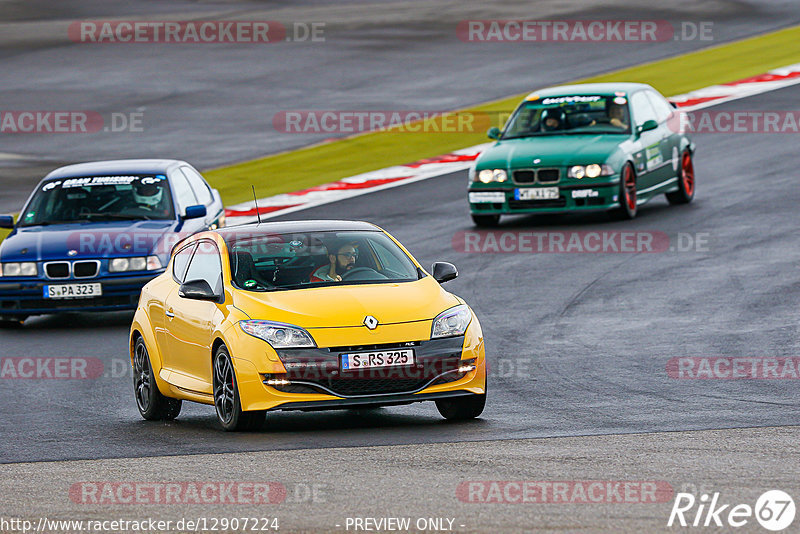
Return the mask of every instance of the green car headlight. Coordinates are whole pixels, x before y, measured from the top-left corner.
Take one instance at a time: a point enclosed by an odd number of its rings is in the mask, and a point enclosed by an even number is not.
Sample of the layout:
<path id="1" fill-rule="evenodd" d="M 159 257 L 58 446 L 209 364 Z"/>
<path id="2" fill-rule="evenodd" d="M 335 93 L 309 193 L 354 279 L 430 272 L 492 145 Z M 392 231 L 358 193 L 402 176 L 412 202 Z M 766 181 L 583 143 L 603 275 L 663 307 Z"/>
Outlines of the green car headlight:
<path id="1" fill-rule="evenodd" d="M 585 167 L 580 165 L 576 165 L 569 168 L 568 177 L 572 178 L 581 179 L 585 176 Z"/>
<path id="2" fill-rule="evenodd" d="M 463 335 L 470 323 L 473 315 L 467 305 L 460 305 L 449 309 L 441 313 L 434 319 L 432 328 L 431 339 Z"/>
<path id="3" fill-rule="evenodd" d="M 597 164 L 591 164 L 587 166 L 585 171 L 588 178 L 595 178 L 600 176 L 601 170 L 601 166 Z"/>
<path id="4" fill-rule="evenodd" d="M 508 177 L 507 172 L 503 169 L 485 169 L 477 172 L 477 178 L 480 182 L 484 183 L 499 182 L 505 182 Z"/>
<path id="5" fill-rule="evenodd" d="M 602 176 L 609 176 L 615 174 L 611 166 L 607 164 L 590 164 L 588 165 L 575 165 L 570 167 L 568 171 L 568 177 L 572 178 L 581 179 L 585 177 L 590 178 L 596 178 Z"/>
<path id="6" fill-rule="evenodd" d="M 311 335 L 304 329 L 300 327 L 283 323 L 260 320 L 243 320 L 238 323 L 241 329 L 248 334 L 261 339 L 267 342 L 274 348 L 312 348 L 316 347 L 315 343 Z"/>

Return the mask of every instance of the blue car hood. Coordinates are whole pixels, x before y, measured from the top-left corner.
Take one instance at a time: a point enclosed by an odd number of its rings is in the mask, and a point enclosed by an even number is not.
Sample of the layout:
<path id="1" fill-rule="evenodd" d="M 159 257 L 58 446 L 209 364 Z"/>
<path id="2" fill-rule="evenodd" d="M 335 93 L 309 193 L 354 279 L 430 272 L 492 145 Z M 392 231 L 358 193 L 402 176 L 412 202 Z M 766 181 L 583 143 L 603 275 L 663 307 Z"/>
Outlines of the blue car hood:
<path id="1" fill-rule="evenodd" d="M 178 221 L 122 221 L 66 224 L 47 226 L 19 227 L 0 244 L 0 261 L 48 261 L 62 259 L 98 259 L 125 256 L 144 256 L 152 254 L 163 256 L 169 253 L 168 248 L 175 243 L 164 244 L 165 235 L 174 231 Z"/>

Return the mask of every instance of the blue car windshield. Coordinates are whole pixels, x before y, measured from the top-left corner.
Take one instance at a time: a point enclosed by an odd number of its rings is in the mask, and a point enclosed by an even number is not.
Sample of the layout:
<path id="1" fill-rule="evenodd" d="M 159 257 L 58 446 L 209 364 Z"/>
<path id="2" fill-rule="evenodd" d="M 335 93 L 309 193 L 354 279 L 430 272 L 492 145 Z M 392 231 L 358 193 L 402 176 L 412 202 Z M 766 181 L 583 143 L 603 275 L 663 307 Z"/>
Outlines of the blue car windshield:
<path id="1" fill-rule="evenodd" d="M 523 102 L 514 112 L 506 125 L 501 138 L 508 139 L 537 136 L 583 134 L 631 134 L 630 115 L 628 109 L 628 100 L 625 96 L 593 95 L 566 95 L 554 97 L 542 97 Z"/>
<path id="2" fill-rule="evenodd" d="M 142 220 L 170 220 L 175 218 L 171 192 L 165 175 L 128 175 L 126 176 L 100 176 L 78 177 L 50 180 L 42 183 L 20 216 L 19 226 L 31 226 L 91 221 Z"/>

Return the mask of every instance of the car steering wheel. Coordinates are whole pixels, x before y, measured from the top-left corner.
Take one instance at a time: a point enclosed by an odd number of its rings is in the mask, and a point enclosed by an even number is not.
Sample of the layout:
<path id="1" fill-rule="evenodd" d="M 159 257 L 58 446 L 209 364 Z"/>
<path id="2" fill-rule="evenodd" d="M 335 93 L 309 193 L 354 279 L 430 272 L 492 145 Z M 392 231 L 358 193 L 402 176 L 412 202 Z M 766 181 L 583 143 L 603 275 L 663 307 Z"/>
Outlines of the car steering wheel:
<path id="1" fill-rule="evenodd" d="M 347 271 L 346 271 L 340 275 L 343 281 L 355 277 L 353 276 L 359 273 L 364 274 L 369 274 L 365 277 L 357 277 L 353 279 L 358 280 L 376 280 L 385 279 L 389 278 L 375 270 L 369 267 L 356 267 L 352 269 Z"/>

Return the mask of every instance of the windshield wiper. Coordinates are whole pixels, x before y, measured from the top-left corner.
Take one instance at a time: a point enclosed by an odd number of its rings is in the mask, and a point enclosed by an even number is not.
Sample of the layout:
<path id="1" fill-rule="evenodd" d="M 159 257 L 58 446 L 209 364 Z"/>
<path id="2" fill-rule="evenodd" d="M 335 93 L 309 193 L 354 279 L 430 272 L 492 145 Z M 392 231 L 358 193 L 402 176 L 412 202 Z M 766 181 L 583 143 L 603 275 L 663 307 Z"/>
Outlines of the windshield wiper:
<path id="1" fill-rule="evenodd" d="M 24 223 L 17 226 L 24 227 L 47 226 L 53 225 L 68 224 L 84 224 L 89 221 L 75 220 L 51 220 L 35 223 Z"/>
<path id="2" fill-rule="evenodd" d="M 149 216 L 145 215 L 130 215 L 110 213 L 85 213 L 78 216 L 85 217 L 88 221 L 95 217 L 100 218 L 107 218 L 121 220 L 152 220 Z"/>
<path id="3" fill-rule="evenodd" d="M 500 140 L 506 140 L 522 138 L 535 137 L 543 135 L 548 135 L 541 132 L 534 132 L 532 133 L 522 134 L 510 136 L 505 136 L 500 138 Z"/>

